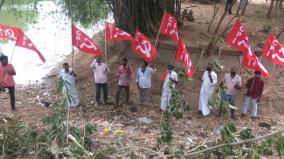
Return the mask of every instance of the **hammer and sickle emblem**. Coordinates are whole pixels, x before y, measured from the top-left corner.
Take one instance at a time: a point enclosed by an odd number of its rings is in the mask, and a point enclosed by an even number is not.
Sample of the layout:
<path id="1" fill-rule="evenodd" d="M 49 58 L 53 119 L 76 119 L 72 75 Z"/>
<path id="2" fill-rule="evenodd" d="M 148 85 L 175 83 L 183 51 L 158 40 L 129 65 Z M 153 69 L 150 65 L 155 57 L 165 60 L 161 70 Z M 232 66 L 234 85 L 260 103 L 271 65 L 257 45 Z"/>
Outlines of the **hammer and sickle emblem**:
<path id="1" fill-rule="evenodd" d="M 149 43 L 147 41 L 143 40 L 142 43 L 142 45 L 145 47 L 143 47 L 140 45 L 137 46 L 136 49 L 141 51 L 142 53 L 146 55 L 147 58 L 151 57 L 150 50 L 151 52 L 151 47 Z"/>

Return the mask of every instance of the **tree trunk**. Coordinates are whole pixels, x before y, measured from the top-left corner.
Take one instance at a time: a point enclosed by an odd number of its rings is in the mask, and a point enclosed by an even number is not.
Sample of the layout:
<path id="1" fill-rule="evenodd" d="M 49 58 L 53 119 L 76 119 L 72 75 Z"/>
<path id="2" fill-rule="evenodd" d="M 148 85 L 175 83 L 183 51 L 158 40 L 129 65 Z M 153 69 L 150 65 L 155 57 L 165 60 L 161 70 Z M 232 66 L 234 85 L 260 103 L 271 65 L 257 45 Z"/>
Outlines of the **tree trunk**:
<path id="1" fill-rule="evenodd" d="M 271 18 L 272 8 L 273 10 L 274 2 L 276 0 L 271 0 L 271 3 L 267 14 L 267 18 Z"/>
<path id="2" fill-rule="evenodd" d="M 244 0 L 244 5 L 242 9 L 241 15 L 244 16 L 248 3 L 249 4 L 248 0 Z"/>
<path id="3" fill-rule="evenodd" d="M 243 0 L 240 0 L 240 2 L 236 11 L 236 14 L 235 14 L 238 18 L 240 14 L 239 14 L 242 3 L 241 1 Z"/>
<path id="4" fill-rule="evenodd" d="M 5 0 L 1 0 L 0 5 L 0 11 L 3 5 Z"/>
<path id="5" fill-rule="evenodd" d="M 206 48 L 205 53 L 206 56 L 210 56 L 212 53 L 212 49 L 213 49 L 216 42 L 216 39 L 220 36 L 217 36 L 217 34 L 219 30 L 221 25 L 227 14 L 228 10 L 227 8 L 223 13 L 217 25 L 213 35 L 212 35 Z M 235 4 L 236 0 L 234 2 L 233 0 L 232 7 Z"/>
<path id="6" fill-rule="evenodd" d="M 137 28 L 144 33 L 148 34 L 152 34 L 158 31 L 161 20 L 163 16 L 164 10 L 166 10 L 176 16 L 177 20 L 180 16 L 181 4 L 181 0 L 107 0 L 109 5 L 113 12 L 116 25 L 124 30 L 129 32 L 134 33 Z"/>

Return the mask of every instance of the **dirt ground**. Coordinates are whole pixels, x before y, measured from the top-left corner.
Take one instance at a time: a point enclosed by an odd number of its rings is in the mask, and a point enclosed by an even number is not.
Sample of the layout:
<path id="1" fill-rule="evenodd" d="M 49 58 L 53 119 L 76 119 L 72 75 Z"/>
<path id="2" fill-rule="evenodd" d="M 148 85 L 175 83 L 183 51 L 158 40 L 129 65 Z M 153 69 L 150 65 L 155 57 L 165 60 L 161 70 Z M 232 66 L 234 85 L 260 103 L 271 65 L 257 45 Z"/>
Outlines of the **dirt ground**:
<path id="1" fill-rule="evenodd" d="M 153 64 L 158 70 L 153 79 L 153 87 L 151 91 L 152 99 L 152 104 L 148 106 L 138 104 L 138 92 L 135 81 L 135 74 L 131 87 L 131 104 L 125 105 L 121 108 L 115 110 L 113 105 L 104 105 L 97 107 L 93 106 L 95 91 L 93 74 L 89 66 L 94 57 L 86 54 L 76 53 L 74 57 L 74 68 L 78 75 L 78 81 L 77 85 L 80 93 L 81 105 L 71 109 L 71 114 L 70 119 L 73 124 L 81 127 L 87 122 L 97 123 L 99 127 L 99 131 L 95 136 L 99 147 L 111 145 L 116 143 L 117 137 L 111 134 L 107 135 L 102 133 L 104 128 L 109 127 L 113 130 L 121 129 L 128 132 L 123 140 L 127 145 L 137 145 L 149 147 L 154 146 L 160 131 L 160 126 L 161 114 L 159 111 L 160 91 L 160 81 L 161 75 L 167 64 L 165 59 L 173 56 L 173 51 L 164 54 L 160 51 L 159 59 Z M 230 118 L 222 117 L 220 118 L 213 114 L 209 117 L 204 118 L 197 115 L 198 106 L 197 104 L 201 83 L 199 79 L 203 72 L 206 65 L 206 60 L 201 62 L 200 67 L 197 71 L 193 80 L 186 82 L 180 82 L 177 88 L 184 92 L 192 108 L 191 113 L 185 113 L 182 119 L 174 122 L 173 126 L 174 134 L 174 143 L 178 146 L 183 145 L 189 150 L 192 146 L 213 141 L 219 138 L 218 129 Z M 0 94 L 1 105 L 0 110 L 3 113 L 7 113 L 12 114 L 20 120 L 27 122 L 30 126 L 38 128 L 42 127 L 41 120 L 43 116 L 47 115 L 51 112 L 53 103 L 61 98 L 53 83 L 56 79 L 57 73 L 60 68 L 56 68 L 47 76 L 45 84 L 39 84 L 17 87 L 17 112 L 10 111 L 8 94 Z M 284 87 L 283 72 L 283 68 L 280 68 L 273 74 L 272 78 L 266 81 L 266 87 L 262 102 L 259 106 L 259 117 L 256 122 L 253 122 L 250 117 L 240 118 L 240 110 L 242 106 L 243 98 L 245 90 L 239 92 L 237 104 L 238 106 L 236 123 L 238 128 L 249 127 L 259 136 L 278 130 L 283 129 L 284 123 L 284 110 L 283 106 L 284 98 L 283 93 Z M 249 33 L 249 38 L 252 43 L 255 50 L 261 49 L 258 44 L 265 42 L 267 34 L 260 32 L 264 25 L 272 24 L 272 33 L 277 34 L 284 25 L 284 14 L 274 15 L 281 17 L 270 19 L 264 18 L 268 7 L 266 3 L 257 3 L 253 1 L 247 8 L 246 16 L 241 19 L 246 28 Z M 213 5 L 206 5 L 188 2 L 183 7 L 194 5 L 192 9 L 194 13 L 195 22 L 185 22 L 184 27 L 179 30 L 180 35 L 186 40 L 186 44 L 192 47 L 196 47 L 207 44 L 209 33 L 206 32 L 213 10 Z M 115 71 L 122 57 L 127 57 L 131 66 L 135 73 L 138 68 L 142 64 L 142 60 L 130 51 L 128 43 L 116 43 L 119 48 L 113 46 L 109 47 L 108 58 L 108 63 L 110 68 L 109 83 L 108 81 L 110 102 L 114 102 L 114 99 L 117 87 L 117 81 L 115 77 Z M 232 65 L 239 65 L 238 56 L 227 57 L 224 53 L 222 60 L 224 65 L 228 68 Z M 244 83 L 252 71 L 241 69 L 241 73 Z M 270 130 L 259 126 L 259 122 L 268 122 L 271 126 Z M 193 64 L 196 64 L 200 55 L 199 53 L 192 52 L 193 60 Z M 52 103 L 48 108 L 40 104 L 40 99 Z M 270 71 L 274 72 L 275 68 L 272 64 L 264 60 Z M 144 117 L 152 121 L 148 124 L 138 121 Z M 217 4 L 221 11 L 224 9 L 224 4 Z M 230 47 L 220 44 L 223 49 L 231 49 Z M 284 43 L 284 34 L 279 40 Z M 135 112 L 131 111 L 134 106 L 138 110 Z M 228 21 L 231 17 L 229 16 L 224 20 Z M 162 38 L 166 42 L 170 41 L 163 37 Z M 211 27 L 214 29 L 215 25 Z"/>

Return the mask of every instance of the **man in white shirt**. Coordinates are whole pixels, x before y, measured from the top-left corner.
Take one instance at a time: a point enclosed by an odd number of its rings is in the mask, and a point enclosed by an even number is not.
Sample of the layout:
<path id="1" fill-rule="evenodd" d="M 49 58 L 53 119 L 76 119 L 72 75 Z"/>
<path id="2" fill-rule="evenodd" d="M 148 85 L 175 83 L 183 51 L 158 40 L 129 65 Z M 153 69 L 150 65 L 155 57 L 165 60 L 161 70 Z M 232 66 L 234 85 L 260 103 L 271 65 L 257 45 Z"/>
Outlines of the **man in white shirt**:
<path id="1" fill-rule="evenodd" d="M 96 105 L 102 104 L 101 103 L 100 99 L 101 97 L 101 89 L 103 89 L 103 95 L 104 103 L 107 104 L 108 98 L 108 92 L 107 79 L 109 70 L 107 65 L 106 64 L 102 62 L 101 56 L 99 56 L 95 58 L 90 66 L 93 70 L 94 72 L 94 77 L 96 85 Z"/>
<path id="2" fill-rule="evenodd" d="M 213 70 L 213 64 L 211 63 L 209 63 L 207 67 L 207 69 L 204 73 L 202 77 L 202 83 L 203 81 L 200 92 L 199 107 L 199 114 L 201 114 L 204 116 L 208 116 L 210 113 L 210 109 L 208 105 L 208 103 L 214 92 L 215 85 L 217 84 L 217 75 Z"/>
<path id="3" fill-rule="evenodd" d="M 72 68 L 69 68 L 69 64 L 68 63 L 64 63 L 63 65 L 63 69 L 60 71 L 59 75 L 59 79 L 63 80 L 64 81 L 63 92 L 65 96 L 66 102 L 67 100 L 67 105 L 70 107 L 75 107 L 79 105 L 80 104 L 80 100 L 79 95 L 76 88 L 76 79 L 77 75 L 75 73 Z"/>
<path id="4" fill-rule="evenodd" d="M 151 80 L 153 74 L 156 70 L 155 68 L 151 68 L 147 62 L 145 61 L 142 66 L 137 71 L 136 81 L 139 92 L 139 97 L 141 105 L 142 104 L 149 104 L 150 100 L 150 96 Z"/>
<path id="5" fill-rule="evenodd" d="M 230 73 L 226 73 L 224 77 L 224 82 L 221 83 L 222 86 L 224 83 L 225 87 L 226 87 L 224 92 L 222 92 L 222 101 L 221 105 L 225 101 L 229 102 L 230 105 L 235 106 L 235 102 L 237 91 L 241 89 L 241 77 L 238 75 L 236 73 L 237 68 L 236 67 L 232 67 Z M 234 109 L 231 109 L 231 118 L 235 119 L 234 113 Z M 222 112 L 222 106 L 220 110 L 220 116 Z"/>
<path id="6" fill-rule="evenodd" d="M 172 94 L 172 89 L 175 89 L 175 84 L 177 84 L 178 80 L 178 76 L 176 72 L 174 70 L 174 65 L 170 65 L 172 64 L 168 65 L 168 68 L 166 77 L 161 86 L 162 87 L 162 91 L 161 102 L 160 107 L 162 111 L 166 111 L 167 107 L 169 107 L 170 103 L 170 101 Z"/>

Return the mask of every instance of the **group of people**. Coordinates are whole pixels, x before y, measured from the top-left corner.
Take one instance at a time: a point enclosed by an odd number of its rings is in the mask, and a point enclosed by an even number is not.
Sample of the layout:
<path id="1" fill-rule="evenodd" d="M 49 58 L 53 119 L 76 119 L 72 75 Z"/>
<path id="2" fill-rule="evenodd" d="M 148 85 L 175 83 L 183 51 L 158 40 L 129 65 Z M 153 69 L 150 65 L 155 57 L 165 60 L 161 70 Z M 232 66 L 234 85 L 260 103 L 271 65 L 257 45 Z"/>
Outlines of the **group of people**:
<path id="1" fill-rule="evenodd" d="M 95 105 L 98 106 L 102 104 L 108 104 L 108 77 L 109 69 L 107 64 L 103 62 L 101 56 L 97 56 L 92 62 L 90 66 L 94 73 L 94 78 L 96 89 L 96 95 L 95 99 L 96 99 Z M 128 64 L 128 60 L 125 58 L 123 58 L 120 65 L 118 67 L 116 74 L 118 81 L 118 88 L 116 94 L 115 103 L 116 107 L 121 106 L 120 97 L 121 99 L 121 93 L 124 89 L 126 95 L 125 99 L 125 103 L 129 103 L 130 91 L 130 86 L 132 82 L 132 77 L 133 73 L 132 69 Z M 139 91 L 140 96 L 139 97 L 141 104 L 150 104 L 150 96 L 151 80 L 152 76 L 156 71 L 156 69 L 151 67 L 147 62 L 143 62 L 142 66 L 137 70 L 136 81 L 137 87 Z M 59 78 L 63 80 L 66 86 L 63 91 L 69 101 L 68 104 L 69 106 L 74 107 L 79 105 L 79 96 L 76 90 L 75 80 L 76 76 L 75 72 L 69 67 L 68 63 L 63 63 L 63 69 L 59 72 Z M 103 95 L 103 100 L 101 100 L 101 92 Z M 74 98 L 76 100 L 70 100 Z"/>
<path id="2" fill-rule="evenodd" d="M 108 104 L 108 77 L 109 69 L 107 64 L 103 62 L 101 56 L 97 56 L 92 62 L 90 66 L 94 73 L 94 78 L 96 89 L 96 105 L 98 106 L 102 104 Z M 213 68 L 213 64 L 208 64 L 207 68 L 202 77 L 202 83 L 200 91 L 199 106 L 199 115 L 208 116 L 211 111 L 211 107 L 209 104 L 217 84 L 217 75 Z M 249 79 L 245 85 L 247 90 L 245 99 L 242 110 L 242 116 L 245 116 L 250 105 L 252 106 L 252 117 L 254 121 L 257 116 L 257 106 L 262 94 L 264 86 L 264 82 L 259 71 L 255 71 L 255 75 Z M 63 82 L 63 92 L 67 100 L 67 105 L 71 107 L 75 107 L 80 105 L 80 99 L 76 87 L 76 74 L 72 68 L 70 68 L 68 63 L 63 63 L 63 69 L 59 72 L 59 77 Z M 152 86 L 152 76 L 156 71 L 156 67 L 151 67 L 148 63 L 144 61 L 141 67 L 136 71 L 136 82 L 139 93 L 139 100 L 141 104 L 150 105 L 150 90 Z M 15 103 L 15 82 L 13 76 L 15 76 L 16 72 L 12 64 L 8 64 L 8 57 L 3 54 L 0 54 L 0 91 L 8 90 L 10 97 L 11 108 L 14 112 L 16 110 Z M 230 73 L 226 73 L 220 85 L 225 88 L 221 96 L 222 104 L 226 102 L 235 107 L 236 105 L 236 96 L 238 91 L 242 89 L 241 77 L 237 73 L 237 68 L 232 66 Z M 132 80 L 133 73 L 132 69 L 128 64 L 128 60 L 124 57 L 119 65 L 116 73 L 116 77 L 118 80 L 118 88 L 116 94 L 115 103 L 116 107 L 121 106 L 120 98 L 122 90 L 125 90 L 126 97 L 125 98 L 127 104 L 129 102 L 130 92 L 130 87 Z M 162 89 L 160 107 L 161 111 L 166 111 L 169 105 L 173 90 L 178 81 L 178 75 L 175 71 L 174 65 L 168 64 L 166 75 L 162 83 L 161 88 Z M 235 109 L 231 109 L 230 113 L 232 118 L 235 119 Z M 101 91 L 103 95 L 103 100 L 101 100 Z"/>
<path id="3" fill-rule="evenodd" d="M 102 58 L 99 56 L 94 59 L 90 66 L 94 73 L 94 77 L 96 88 L 96 105 L 104 104 L 108 104 L 108 77 L 109 69 L 106 63 L 102 63 Z M 208 66 L 202 77 L 202 85 L 200 90 L 199 107 L 199 115 L 208 116 L 211 111 L 211 107 L 209 104 L 210 99 L 211 99 L 217 84 L 217 75 L 213 70 L 213 64 L 208 64 Z M 255 76 L 249 79 L 246 84 L 247 91 L 245 100 L 242 111 L 242 116 L 246 116 L 249 105 L 252 105 L 252 118 L 255 119 L 257 115 L 257 104 L 259 101 L 263 92 L 264 82 L 261 77 L 261 73 L 259 71 L 255 71 Z M 237 68 L 232 66 L 230 73 L 226 73 L 223 80 L 219 85 L 225 88 L 221 95 L 222 105 L 225 101 L 235 108 L 236 104 L 236 96 L 238 91 L 242 89 L 241 77 L 237 73 Z M 152 75 L 156 72 L 156 68 L 151 67 L 147 62 L 143 62 L 142 66 L 137 70 L 136 77 L 136 82 L 139 93 L 139 100 L 141 104 L 150 104 L 150 91 L 152 84 Z M 123 58 L 120 65 L 118 67 L 116 74 L 118 81 L 118 86 L 115 101 L 116 106 L 121 106 L 120 99 L 122 90 L 125 90 L 126 98 L 126 103 L 128 103 L 129 99 L 130 86 L 132 82 L 132 76 L 133 74 L 132 69 L 128 64 L 127 58 Z M 162 111 L 166 111 L 168 106 L 170 105 L 170 100 L 172 95 L 172 91 L 175 87 L 178 81 L 178 75 L 175 71 L 174 66 L 170 64 L 167 69 L 167 74 L 161 85 L 162 90 L 160 108 Z M 76 75 L 72 69 L 71 70 L 66 62 L 64 68 L 60 73 L 59 77 L 68 82 L 72 88 L 70 88 L 69 95 L 73 99 L 69 105 L 70 106 L 79 106 L 79 99 L 75 84 L 74 82 Z M 231 109 L 230 111 L 232 119 L 235 119 L 235 109 Z M 101 101 L 101 90 L 103 93 L 103 101 Z M 220 108 L 220 113 L 223 111 Z"/>
<path id="4" fill-rule="evenodd" d="M 248 108 L 251 104 L 252 107 L 252 119 L 255 120 L 257 116 L 257 107 L 263 92 L 264 86 L 264 82 L 261 76 L 261 72 L 255 71 L 254 77 L 249 78 L 245 86 L 247 90 L 245 99 L 241 113 L 242 117 L 247 116 Z M 211 99 L 217 84 L 217 74 L 213 70 L 213 64 L 209 64 L 207 68 L 202 77 L 202 84 L 200 92 L 199 107 L 199 114 L 205 116 L 209 116 L 211 109 L 209 103 L 210 99 Z M 226 73 L 223 80 L 220 84 L 220 88 L 224 86 L 224 91 L 222 91 L 221 100 L 221 105 L 227 102 L 231 105 L 235 107 L 236 105 L 236 99 L 237 91 L 242 89 L 241 77 L 237 73 L 237 68 L 232 66 L 230 73 Z M 235 119 L 235 109 L 231 108 L 230 112 L 231 114 L 231 118 Z M 222 106 L 220 109 L 220 115 L 222 110 Z"/>

